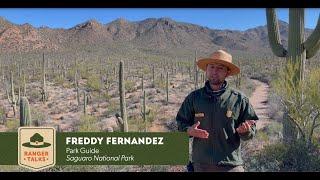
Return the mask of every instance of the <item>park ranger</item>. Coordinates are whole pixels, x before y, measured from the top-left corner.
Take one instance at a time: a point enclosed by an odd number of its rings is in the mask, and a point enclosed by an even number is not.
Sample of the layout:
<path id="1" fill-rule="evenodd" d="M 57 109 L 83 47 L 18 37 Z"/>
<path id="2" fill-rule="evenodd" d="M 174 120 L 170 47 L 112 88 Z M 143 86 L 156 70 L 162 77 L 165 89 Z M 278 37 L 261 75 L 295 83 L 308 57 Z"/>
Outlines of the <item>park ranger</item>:
<path id="1" fill-rule="evenodd" d="M 258 118 L 248 98 L 242 93 L 230 87 L 228 83 L 225 79 L 229 76 L 237 75 L 241 69 L 232 63 L 232 56 L 228 53 L 222 50 L 218 50 L 211 54 L 209 58 L 199 59 L 197 62 L 197 66 L 206 73 L 207 80 L 204 87 L 192 92 L 186 97 L 179 110 L 176 119 L 178 126 L 178 130 L 186 132 L 191 137 L 193 137 L 192 152 L 192 164 L 195 171 L 208 171 L 212 172 L 217 171 L 240 172 L 244 172 L 243 161 L 241 155 L 241 145 L 240 140 L 249 140 L 255 135 L 256 129 L 255 123 Z"/>

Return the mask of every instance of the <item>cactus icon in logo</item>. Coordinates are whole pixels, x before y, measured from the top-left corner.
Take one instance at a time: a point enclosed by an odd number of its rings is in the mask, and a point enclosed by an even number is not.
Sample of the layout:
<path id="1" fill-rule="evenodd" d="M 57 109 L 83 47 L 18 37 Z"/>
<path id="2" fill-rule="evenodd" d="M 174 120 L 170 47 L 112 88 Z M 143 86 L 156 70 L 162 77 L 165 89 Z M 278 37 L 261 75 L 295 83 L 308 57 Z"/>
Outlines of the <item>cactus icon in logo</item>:
<path id="1" fill-rule="evenodd" d="M 44 142 L 44 138 L 38 133 L 36 133 L 31 137 L 30 138 L 30 142 L 24 143 L 23 142 L 22 146 L 32 148 L 42 148 L 47 147 L 51 145 L 50 143 Z"/>

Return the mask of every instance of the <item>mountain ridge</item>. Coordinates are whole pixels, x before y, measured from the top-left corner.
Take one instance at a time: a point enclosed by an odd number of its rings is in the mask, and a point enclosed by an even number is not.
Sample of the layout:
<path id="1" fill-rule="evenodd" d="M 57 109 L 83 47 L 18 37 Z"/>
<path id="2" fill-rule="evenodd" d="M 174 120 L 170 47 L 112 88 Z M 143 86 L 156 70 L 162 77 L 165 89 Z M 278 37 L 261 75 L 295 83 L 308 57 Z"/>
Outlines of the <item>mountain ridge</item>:
<path id="1" fill-rule="evenodd" d="M 190 23 L 182 22 L 178 22 L 168 17 L 158 18 L 149 18 L 139 21 L 129 21 L 123 18 L 119 18 L 105 24 L 103 24 L 94 19 L 91 19 L 67 29 L 59 28 L 50 28 L 44 26 L 37 28 L 27 23 L 20 25 L 14 24 L 0 16 L 0 52 L 29 52 L 42 50 L 49 51 L 54 51 L 91 45 L 98 45 L 111 44 L 117 42 L 127 43 L 137 47 L 155 49 L 171 49 L 175 48 L 191 50 L 196 49 L 207 51 L 211 49 L 223 48 L 224 49 L 251 52 L 272 52 L 270 51 L 266 25 L 250 28 L 244 31 L 236 30 L 224 30 L 214 29 Z M 279 26 L 282 42 L 286 47 L 288 38 L 288 23 L 279 20 Z M 312 29 L 306 29 L 306 37 L 311 34 Z"/>

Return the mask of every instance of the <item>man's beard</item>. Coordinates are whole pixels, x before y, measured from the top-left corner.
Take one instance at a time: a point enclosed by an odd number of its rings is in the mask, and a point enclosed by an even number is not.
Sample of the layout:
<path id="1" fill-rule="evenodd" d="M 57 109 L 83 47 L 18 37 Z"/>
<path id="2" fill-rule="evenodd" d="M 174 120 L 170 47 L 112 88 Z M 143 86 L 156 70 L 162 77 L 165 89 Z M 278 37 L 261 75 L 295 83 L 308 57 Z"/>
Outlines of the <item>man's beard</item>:
<path id="1" fill-rule="evenodd" d="M 210 86 L 211 85 L 216 85 L 214 86 L 221 85 L 224 81 L 225 80 L 214 79 L 209 79 Z"/>

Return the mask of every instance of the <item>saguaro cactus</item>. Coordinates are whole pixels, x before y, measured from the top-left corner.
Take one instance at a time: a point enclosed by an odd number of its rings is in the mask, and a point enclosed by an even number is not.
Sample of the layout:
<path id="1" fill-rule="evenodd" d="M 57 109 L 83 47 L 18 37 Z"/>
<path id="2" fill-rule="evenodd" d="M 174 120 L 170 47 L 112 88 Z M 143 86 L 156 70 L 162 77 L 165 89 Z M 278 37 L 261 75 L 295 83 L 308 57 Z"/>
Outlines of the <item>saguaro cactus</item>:
<path id="1" fill-rule="evenodd" d="M 147 110 L 146 105 L 146 93 L 147 92 L 143 91 L 143 102 L 142 106 L 141 115 L 143 119 L 143 121 L 145 125 L 145 133 L 147 130 L 147 118 L 146 120 L 147 115 L 151 114 L 150 113 L 150 109 Z"/>
<path id="2" fill-rule="evenodd" d="M 87 107 L 89 99 L 89 97 L 86 91 L 84 91 L 83 94 L 84 101 L 83 108 L 83 112 L 86 116 L 87 112 Z"/>
<path id="3" fill-rule="evenodd" d="M 80 94 L 79 85 L 79 81 L 77 77 L 77 73 L 78 74 L 76 70 L 74 77 L 75 81 L 74 79 L 75 82 L 73 83 L 75 83 L 76 95 L 78 106 L 80 106 Z"/>
<path id="4" fill-rule="evenodd" d="M 26 85 L 25 74 L 23 74 L 23 96 L 26 96 Z"/>
<path id="5" fill-rule="evenodd" d="M 318 18 L 317 26 L 311 35 L 305 41 L 304 32 L 304 9 L 300 8 L 299 9 L 295 8 L 289 9 L 289 28 L 288 47 L 287 51 L 284 47 L 281 42 L 277 18 L 275 10 L 267 8 L 266 11 L 267 23 L 269 40 L 271 48 L 274 54 L 279 57 L 285 57 L 289 61 L 293 63 L 297 63 L 299 68 L 295 73 L 294 78 L 294 86 L 299 84 L 304 78 L 305 60 L 313 57 L 316 53 L 320 46 L 320 18 Z M 290 120 L 287 112 L 284 113 L 283 128 L 283 135 L 284 141 L 289 143 L 297 139 L 297 130 L 292 120 Z M 301 96 L 301 103 L 303 99 L 303 93 Z"/>
<path id="6" fill-rule="evenodd" d="M 237 90 L 239 88 L 241 88 L 242 73 L 243 72 L 240 72 L 236 77 L 236 86 Z M 238 65 L 241 70 L 241 63 L 240 60 Z"/>
<path id="7" fill-rule="evenodd" d="M 142 116 L 145 123 L 146 121 L 146 94 L 144 90 L 143 92 L 143 101 L 142 112 Z"/>
<path id="8" fill-rule="evenodd" d="M 190 80 L 192 81 L 192 75 L 191 70 L 191 66 L 188 66 L 188 71 Z"/>
<path id="9" fill-rule="evenodd" d="M 44 104 L 46 102 L 48 97 L 47 98 L 46 83 L 46 76 L 45 61 L 44 54 L 43 52 L 43 57 L 42 72 L 42 80 L 41 95 L 41 99 Z"/>
<path id="10" fill-rule="evenodd" d="M 169 100 L 169 73 L 167 70 L 166 77 L 166 103 L 168 106 Z"/>
<path id="11" fill-rule="evenodd" d="M 144 75 L 142 73 L 141 82 L 141 89 L 143 93 L 144 91 Z"/>
<path id="12" fill-rule="evenodd" d="M 154 88 L 155 84 L 155 68 L 156 67 L 152 66 L 152 85 Z"/>
<path id="13" fill-rule="evenodd" d="M 194 80 L 195 89 L 198 89 L 198 75 L 197 60 L 197 51 L 195 51 L 194 66 L 194 71 L 195 75 Z"/>
<path id="14" fill-rule="evenodd" d="M 18 88 L 18 97 L 17 102 L 19 102 L 21 97 L 21 93 L 20 86 Z"/>
<path id="15" fill-rule="evenodd" d="M 120 101 L 120 109 L 121 115 L 123 122 L 123 130 L 124 132 L 128 132 L 128 128 L 127 117 L 126 109 L 125 94 L 125 87 L 124 80 L 123 69 L 124 69 L 123 65 L 123 61 L 120 61 L 119 68 L 119 85 Z"/>
<path id="16" fill-rule="evenodd" d="M 6 87 L 7 96 L 8 100 L 11 105 L 12 109 L 13 109 L 14 117 L 16 116 L 16 104 L 18 103 L 18 99 L 17 101 L 15 94 L 14 89 L 13 74 L 11 70 L 10 75 L 10 86 L 11 90 L 10 91 L 10 95 L 7 89 Z"/>
<path id="17" fill-rule="evenodd" d="M 25 97 L 21 97 L 20 102 L 20 126 L 30 126 L 31 124 L 31 119 L 29 103 L 27 98 Z"/>

